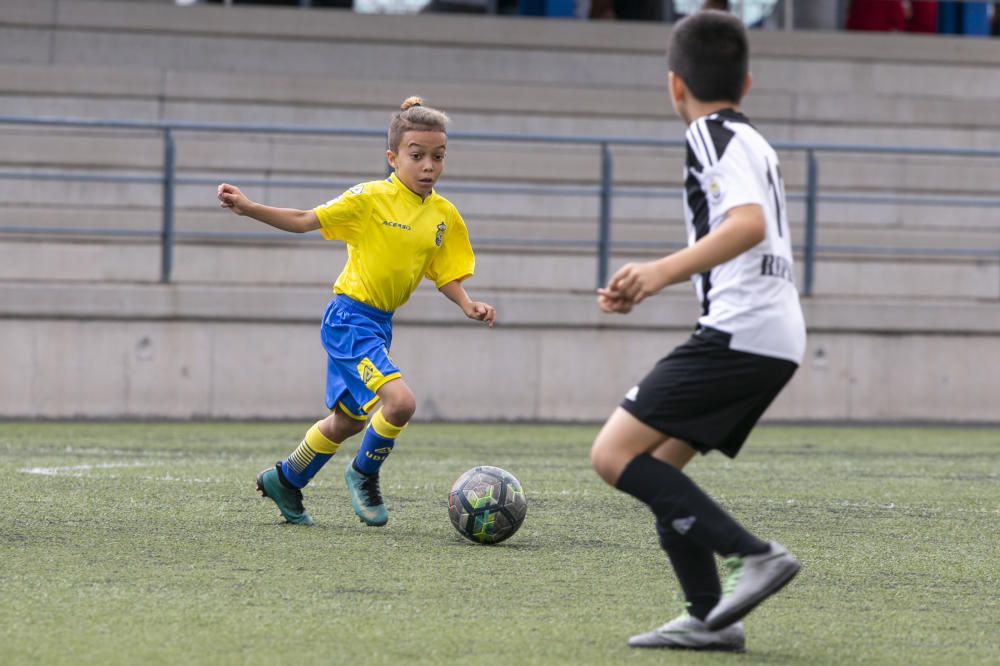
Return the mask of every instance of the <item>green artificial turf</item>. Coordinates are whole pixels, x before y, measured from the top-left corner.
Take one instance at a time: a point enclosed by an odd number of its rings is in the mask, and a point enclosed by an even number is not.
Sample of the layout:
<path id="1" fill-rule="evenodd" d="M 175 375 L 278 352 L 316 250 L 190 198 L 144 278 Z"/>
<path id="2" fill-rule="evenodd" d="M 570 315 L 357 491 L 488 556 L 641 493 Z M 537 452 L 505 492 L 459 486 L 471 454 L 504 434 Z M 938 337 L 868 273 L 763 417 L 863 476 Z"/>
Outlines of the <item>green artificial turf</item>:
<path id="1" fill-rule="evenodd" d="M 718 455 L 697 458 L 687 469 L 691 476 L 752 531 L 787 545 L 804 565 L 798 579 L 746 619 L 748 653 L 740 655 L 629 650 L 624 641 L 671 618 L 681 610 L 677 587 L 644 506 L 606 486 L 590 470 L 587 453 L 597 427 L 412 424 L 383 470 L 382 489 L 391 513 L 385 528 L 362 526 L 351 510 L 341 471 L 358 444 L 349 441 L 304 493 L 314 527 L 284 526 L 272 504 L 253 493 L 254 474 L 293 450 L 309 424 L 0 424 L 0 602 L 0 662 L 7 664 L 756 664 L 1000 664 L 1000 431 L 991 429 L 760 427 L 735 462 Z M 479 463 L 500 466 L 518 476 L 530 504 L 525 524 L 511 540 L 496 546 L 475 545 L 455 533 L 447 516 L 447 491 L 458 474 Z"/>

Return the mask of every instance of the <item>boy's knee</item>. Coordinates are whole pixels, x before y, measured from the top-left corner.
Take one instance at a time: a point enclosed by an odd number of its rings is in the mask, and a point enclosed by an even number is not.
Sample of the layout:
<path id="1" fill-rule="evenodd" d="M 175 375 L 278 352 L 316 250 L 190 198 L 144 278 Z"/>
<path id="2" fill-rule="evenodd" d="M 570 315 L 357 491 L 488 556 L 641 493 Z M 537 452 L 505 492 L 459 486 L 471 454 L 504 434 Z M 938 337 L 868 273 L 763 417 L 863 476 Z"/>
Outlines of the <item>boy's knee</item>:
<path id="1" fill-rule="evenodd" d="M 412 393 L 407 392 L 400 394 L 394 395 L 388 400 L 384 401 L 382 407 L 383 417 L 390 423 L 397 426 L 402 426 L 409 422 L 412 418 L 416 409 L 416 405 L 415 398 Z"/>
<path id="2" fill-rule="evenodd" d="M 618 475 L 613 448 L 598 438 L 593 444 L 590 451 L 590 461 L 593 469 L 604 481 L 610 485 L 614 486 Z"/>

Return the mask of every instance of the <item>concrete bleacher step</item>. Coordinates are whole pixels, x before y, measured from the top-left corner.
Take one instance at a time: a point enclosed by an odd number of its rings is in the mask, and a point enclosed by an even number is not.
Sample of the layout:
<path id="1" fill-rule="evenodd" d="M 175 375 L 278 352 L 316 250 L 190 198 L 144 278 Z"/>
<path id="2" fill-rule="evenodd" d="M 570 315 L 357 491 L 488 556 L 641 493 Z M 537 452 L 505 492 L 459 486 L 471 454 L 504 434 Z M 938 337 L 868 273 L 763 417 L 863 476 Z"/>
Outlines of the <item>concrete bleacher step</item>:
<path id="1" fill-rule="evenodd" d="M 177 171 L 182 174 L 196 172 L 229 180 L 254 177 L 359 180 L 380 176 L 385 163 L 381 139 L 370 137 L 295 137 L 236 134 L 217 136 L 201 132 L 177 132 Z M 981 195 L 1000 179 L 1000 161 L 983 157 L 921 156 L 821 153 L 818 158 L 823 191 L 882 191 Z M 135 170 L 156 174 L 162 173 L 162 138 L 141 132 L 81 129 L 78 133 L 0 129 L 5 148 L 0 158 L 0 168 L 79 169 L 128 173 Z M 600 155 L 598 146 L 453 139 L 447 164 L 447 182 L 475 181 L 579 184 L 597 185 L 600 181 Z M 683 148 L 648 146 L 612 146 L 614 184 L 628 186 L 679 187 Z M 782 169 L 787 189 L 800 191 L 805 185 L 805 160 L 801 151 L 784 151 Z M 7 201 L 21 204 L 14 193 Z"/>
<path id="2" fill-rule="evenodd" d="M 854 217 L 837 219 L 825 207 L 817 234 L 820 256 L 851 251 L 835 248 L 848 248 L 888 258 L 901 254 L 952 255 L 951 260 L 962 260 L 964 250 L 1000 248 L 1000 224 L 988 225 L 981 216 L 968 215 L 958 219 L 940 219 L 940 213 L 925 209 L 926 219 L 920 220 L 914 215 L 903 215 L 906 225 L 895 219 L 857 221 Z M 534 215 L 498 215 L 485 207 L 470 206 L 463 209 L 473 242 L 487 240 L 486 249 L 508 246 L 530 251 L 532 242 L 538 241 L 536 251 L 575 251 L 581 254 L 593 253 L 599 234 L 599 220 L 593 212 L 575 217 L 560 217 L 541 209 Z M 110 239 L 120 232 L 153 236 L 161 232 L 163 210 L 159 207 L 104 207 L 82 208 L 67 216 L 63 206 L 49 205 L 8 205 L 0 209 L 0 227 L 26 230 L 59 227 L 66 240 L 96 237 L 105 233 Z M 257 222 L 214 208 L 177 209 L 173 229 L 184 241 L 223 241 L 239 243 L 298 243 L 309 238 L 284 233 Z M 643 244 L 650 253 L 666 251 L 687 243 L 679 203 L 672 200 L 670 211 L 642 209 L 645 215 L 633 217 L 614 215 L 610 236 L 614 243 L 628 243 L 633 250 L 642 250 L 636 244 Z M 804 234 L 800 211 L 791 208 L 793 243 L 802 245 Z M 43 243 L 49 240 L 45 235 L 33 236 L 23 233 L 24 238 L 33 238 Z M 965 255 L 965 260 L 976 261 L 983 259 L 974 252 Z"/>
<path id="3" fill-rule="evenodd" d="M 247 38 L 280 41 L 294 40 L 310 43 L 357 44 L 393 42 L 399 45 L 433 45 L 454 49 L 471 48 L 510 53 L 543 50 L 555 53 L 577 52 L 661 59 L 669 26 L 656 24 L 557 21 L 519 17 L 405 16 L 364 16 L 345 11 L 302 12 L 294 9 L 256 8 L 234 12 L 220 7 L 173 8 L 172 3 L 101 2 L 81 0 L 6 0 L 4 23 L 12 27 L 57 28 L 61 31 L 139 33 L 192 37 Z M 817 32 L 780 33 L 751 31 L 750 40 L 756 63 L 773 58 L 785 64 L 784 76 L 814 65 L 800 62 L 800 56 L 807 52 L 813 62 L 855 64 L 876 61 L 887 71 L 883 81 L 873 76 L 873 83 L 895 84 L 901 90 L 913 89 L 914 75 L 921 83 L 938 70 L 1000 62 L 1000 57 L 986 40 L 943 40 L 935 36 L 881 34 L 876 36 Z M 603 82 L 626 79 L 631 75 L 626 67 L 593 72 L 589 62 L 568 61 L 567 71 L 554 70 L 551 80 L 563 80 L 569 72 Z M 796 84 L 847 86 L 855 74 L 836 75 L 827 69 L 821 79 L 807 77 Z M 498 68 L 496 53 L 467 65 L 479 76 Z M 323 51 L 299 66 L 325 69 L 330 62 Z M 905 71 L 907 62 L 921 62 L 928 74 Z M 277 66 L 281 63 L 251 61 L 246 67 Z M 635 80 L 642 82 L 654 71 L 639 71 Z M 36 56 L 51 55 L 39 48 Z M 444 71 L 441 76 L 452 77 L 453 71 Z M 397 69 L 407 63 L 393 62 Z"/>
<path id="4" fill-rule="evenodd" d="M 6 87 L 11 93 L 133 97 L 233 102 L 234 113 L 252 103 L 285 99 L 300 106 L 391 108 L 398 102 L 389 81 L 401 81 L 427 88 L 425 95 L 455 112 L 480 111 L 552 114 L 565 118 L 596 113 L 606 117 L 661 118 L 667 105 L 662 89 L 664 45 L 670 26 L 561 22 L 505 17 L 375 17 L 335 11 L 318 12 L 266 9 L 231 11 L 221 8 L 55 0 L 8 0 L 0 25 L 4 32 L 0 60 L 6 67 L 61 66 L 75 71 L 61 75 L 57 68 L 37 76 L 0 69 L 0 80 L 16 81 Z M 748 100 L 747 109 L 759 121 L 891 126 L 991 126 L 990 115 L 977 107 L 1000 98 L 991 67 L 998 61 L 995 50 L 971 40 L 887 35 L 751 33 L 756 91 Z M 120 82 L 108 75 L 124 61 L 130 70 Z M 349 71 L 330 76 L 331 63 L 351 62 Z M 904 63 L 927 62 L 918 73 Z M 963 103 L 971 95 L 979 104 Z"/>
<path id="5" fill-rule="evenodd" d="M 904 257 L 858 256 L 847 254 L 824 256 L 815 272 L 814 295 L 821 296 L 937 297 L 969 300 L 1000 299 L 1000 257 L 972 259 L 917 256 Z M 306 284 L 324 288 L 334 281 L 346 258 L 342 245 L 302 239 L 291 242 L 233 244 L 180 241 L 174 246 L 172 280 L 178 284 L 271 285 Z M 0 240 L 0 282 L 17 280 L 128 283 L 154 282 L 160 279 L 160 244 L 153 240 L 47 240 L 17 238 Z M 597 265 L 595 253 L 544 251 L 527 252 L 514 248 L 505 252 L 502 247 L 482 246 L 477 249 L 477 273 L 470 283 L 476 289 L 523 291 L 588 291 L 596 286 Z M 618 250 L 611 256 L 611 270 L 630 260 L 646 260 L 659 254 L 649 250 Z M 801 285 L 803 264 L 800 260 L 796 265 Z"/>
<path id="6" fill-rule="evenodd" d="M 249 321 L 316 325 L 331 292 L 313 285 L 119 284 L 100 282 L 68 282 L 0 281 L 0 295 L 10 316 L 38 319 L 67 316 L 96 321 L 121 318 L 125 312 L 134 320 L 200 321 L 224 319 L 235 323 Z M 826 296 L 804 301 L 803 308 L 811 329 L 816 336 L 834 332 L 871 332 L 873 321 L 878 321 L 880 330 L 910 335 L 956 333 L 970 335 L 1000 331 L 1000 311 L 975 302 L 944 298 L 903 299 L 879 296 L 854 297 Z M 496 291 L 479 286 L 475 296 L 496 306 L 506 327 L 535 329 L 546 326 L 594 326 L 604 329 L 675 329 L 688 333 L 699 311 L 686 287 L 674 288 L 652 298 L 648 305 L 636 309 L 628 318 L 600 314 L 590 289 L 571 292 Z M 421 287 L 396 315 L 395 321 L 401 325 L 470 326 L 457 312 L 453 304 L 429 287 Z"/>
<path id="7" fill-rule="evenodd" d="M 334 109 L 371 111 L 396 108 L 404 95 L 414 92 L 454 114 L 475 113 L 548 116 L 569 121 L 577 117 L 598 117 L 608 121 L 625 117 L 634 122 L 673 121 L 660 72 L 649 85 L 628 87 L 605 85 L 593 80 L 580 83 L 533 84 L 526 81 L 438 80 L 423 77 L 366 79 L 352 71 L 303 76 L 300 69 L 289 73 L 243 72 L 183 69 L 160 63 L 158 68 L 135 63 L 119 78 L 108 64 L 83 65 L 79 62 L 36 64 L 0 63 L 0 90 L 11 99 L 78 98 L 109 101 L 107 117 L 116 117 L 112 107 L 123 101 L 149 101 L 148 109 L 170 119 L 173 107 L 186 108 L 185 119 L 191 119 L 191 108 L 200 105 L 230 109 L 233 114 L 254 106 L 313 109 L 321 113 Z M 970 105 L 966 97 L 925 96 L 917 92 L 898 91 L 891 95 L 869 94 L 856 88 L 849 91 L 791 88 L 752 90 L 745 102 L 747 113 L 759 123 L 803 123 L 890 127 L 954 128 L 995 127 L 990 108 L 1000 102 L 1000 96 L 983 98 Z"/>

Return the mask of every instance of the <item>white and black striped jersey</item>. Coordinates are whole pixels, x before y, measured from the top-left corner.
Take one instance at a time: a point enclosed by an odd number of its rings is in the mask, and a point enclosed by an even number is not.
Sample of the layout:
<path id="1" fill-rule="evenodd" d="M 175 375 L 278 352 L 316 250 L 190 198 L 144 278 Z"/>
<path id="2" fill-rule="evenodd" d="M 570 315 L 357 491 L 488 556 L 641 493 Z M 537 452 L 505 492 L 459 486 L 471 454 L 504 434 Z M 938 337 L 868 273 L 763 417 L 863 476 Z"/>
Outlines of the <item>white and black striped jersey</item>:
<path id="1" fill-rule="evenodd" d="M 755 203 L 761 206 L 766 224 L 766 238 L 759 244 L 733 259 L 691 278 L 703 308 L 698 323 L 731 334 L 730 349 L 801 362 L 805 346 L 805 325 L 794 280 L 793 258 L 783 183 L 776 153 L 744 116 L 734 109 L 726 109 L 695 120 L 686 131 L 687 155 L 685 170 L 685 217 L 689 246 L 724 224 L 727 211 L 738 206 Z"/>

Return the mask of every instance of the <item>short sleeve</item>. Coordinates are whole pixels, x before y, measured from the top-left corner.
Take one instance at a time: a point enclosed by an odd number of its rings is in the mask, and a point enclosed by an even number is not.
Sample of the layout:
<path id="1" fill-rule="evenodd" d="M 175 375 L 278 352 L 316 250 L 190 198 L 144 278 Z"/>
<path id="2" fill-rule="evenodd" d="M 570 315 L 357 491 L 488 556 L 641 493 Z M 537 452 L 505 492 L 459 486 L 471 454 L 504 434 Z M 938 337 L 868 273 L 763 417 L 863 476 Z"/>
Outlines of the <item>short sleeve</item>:
<path id="1" fill-rule="evenodd" d="M 764 166 L 757 166 L 750 157 L 743 142 L 738 140 L 732 140 L 726 148 L 720 160 L 704 171 L 704 186 L 710 208 L 710 219 L 718 219 L 724 217 L 729 210 L 738 206 L 753 204 L 765 205 L 767 201 L 766 178 L 766 170 Z"/>
<path id="2" fill-rule="evenodd" d="M 318 206 L 314 210 L 320 223 L 320 229 L 324 238 L 328 240 L 341 240 L 355 245 L 358 234 L 366 217 L 367 197 L 364 196 L 365 190 L 365 185 L 359 184 L 346 191 L 338 197 Z"/>
<path id="3" fill-rule="evenodd" d="M 431 262 L 425 274 L 426 278 L 433 281 L 438 289 L 455 280 L 464 280 L 474 275 L 475 259 L 466 225 L 457 211 L 453 209 L 447 220 L 438 231 L 441 238 L 440 247 Z"/>

